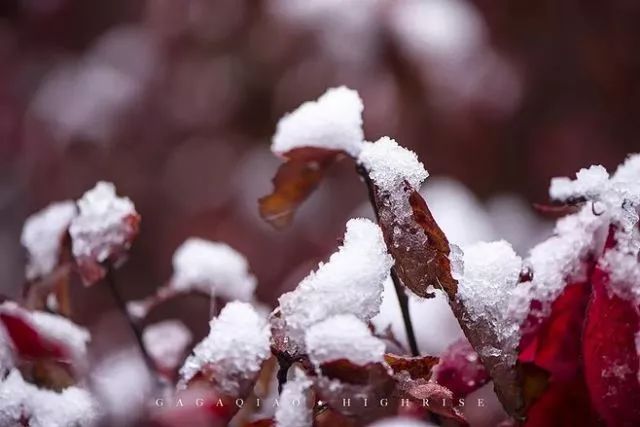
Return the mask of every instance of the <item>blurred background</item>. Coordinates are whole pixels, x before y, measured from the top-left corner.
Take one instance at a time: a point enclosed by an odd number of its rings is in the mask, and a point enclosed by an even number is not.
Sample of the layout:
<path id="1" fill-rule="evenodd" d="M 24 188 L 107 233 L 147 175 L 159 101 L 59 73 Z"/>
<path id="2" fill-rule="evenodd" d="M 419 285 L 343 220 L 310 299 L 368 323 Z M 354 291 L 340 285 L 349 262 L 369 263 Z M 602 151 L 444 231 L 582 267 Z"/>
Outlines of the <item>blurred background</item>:
<path id="1" fill-rule="evenodd" d="M 258 218 L 256 200 L 271 190 L 270 180 L 280 162 L 268 150 L 278 118 L 333 86 L 345 84 L 359 91 L 364 101 L 365 136 L 371 141 L 387 134 L 417 152 L 431 174 L 425 192 L 439 222 L 457 244 L 505 237 L 523 254 L 550 232 L 549 221 L 532 210 L 532 202 L 545 202 L 550 177 L 573 174 L 580 168 L 597 162 L 611 169 L 640 146 L 640 3 L 632 0 L 599 1 L 417 0 L 115 0 L 98 2 L 79 0 L 1 0 L 0 11 L 0 293 L 17 296 L 22 286 L 25 254 L 18 241 L 24 218 L 53 201 L 78 198 L 98 180 L 114 181 L 120 195 L 131 197 L 142 216 L 142 232 L 117 280 L 127 300 L 146 296 L 170 277 L 172 252 L 190 235 L 224 241 L 246 255 L 259 281 L 258 299 L 271 306 L 279 294 L 290 289 L 334 249 L 349 216 L 370 215 L 365 190 L 348 161 L 338 165 L 285 232 L 276 232 Z M 157 317 L 179 314 L 202 334 L 206 329 L 207 303 L 182 300 Z M 78 312 L 80 323 L 99 322 L 107 304 L 97 289 L 89 290 Z"/>

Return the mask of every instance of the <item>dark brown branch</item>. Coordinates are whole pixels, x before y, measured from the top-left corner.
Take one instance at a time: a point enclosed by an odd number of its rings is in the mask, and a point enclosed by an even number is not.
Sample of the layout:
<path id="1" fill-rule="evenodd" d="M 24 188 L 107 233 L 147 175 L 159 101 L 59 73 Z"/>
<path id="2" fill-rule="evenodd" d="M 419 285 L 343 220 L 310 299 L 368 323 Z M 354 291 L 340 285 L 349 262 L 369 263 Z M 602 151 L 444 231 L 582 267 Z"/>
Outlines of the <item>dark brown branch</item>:
<path id="1" fill-rule="evenodd" d="M 408 297 L 405 292 L 402 283 L 395 270 L 395 267 L 392 267 L 390 273 L 399 303 L 406 332 L 409 346 L 412 356 L 416 356 L 420 355 L 410 315 Z M 375 188 L 373 183 L 370 178 L 368 173 L 365 168 L 360 165 L 356 165 L 356 169 L 358 173 L 363 179 L 367 187 L 369 199 L 375 214 L 376 220 L 379 224 L 379 214 L 375 200 Z"/>

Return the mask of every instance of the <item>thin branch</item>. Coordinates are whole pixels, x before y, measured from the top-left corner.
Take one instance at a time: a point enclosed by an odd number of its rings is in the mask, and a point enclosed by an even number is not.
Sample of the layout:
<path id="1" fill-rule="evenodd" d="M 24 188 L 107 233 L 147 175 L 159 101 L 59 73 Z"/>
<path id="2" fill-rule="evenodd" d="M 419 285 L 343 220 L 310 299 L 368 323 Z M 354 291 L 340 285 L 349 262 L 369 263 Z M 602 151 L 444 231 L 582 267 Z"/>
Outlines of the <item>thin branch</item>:
<path id="1" fill-rule="evenodd" d="M 129 327 L 133 333 L 137 344 L 151 376 L 158 381 L 158 378 L 156 372 L 155 364 L 149 354 L 144 343 L 141 330 L 136 323 L 131 317 L 127 309 L 126 303 L 120 294 L 116 286 L 113 270 L 109 268 L 105 277 L 105 281 L 119 310 L 128 323 Z"/>
<path id="2" fill-rule="evenodd" d="M 420 355 L 410 315 L 408 297 L 405 292 L 400 279 L 398 276 L 394 265 L 391 269 L 390 274 L 399 303 L 410 349 L 412 356 L 416 356 Z M 367 187 L 369 199 L 378 223 L 380 222 L 379 214 L 375 200 L 375 187 L 365 168 L 360 165 L 356 165 L 356 170 L 363 179 Z"/>

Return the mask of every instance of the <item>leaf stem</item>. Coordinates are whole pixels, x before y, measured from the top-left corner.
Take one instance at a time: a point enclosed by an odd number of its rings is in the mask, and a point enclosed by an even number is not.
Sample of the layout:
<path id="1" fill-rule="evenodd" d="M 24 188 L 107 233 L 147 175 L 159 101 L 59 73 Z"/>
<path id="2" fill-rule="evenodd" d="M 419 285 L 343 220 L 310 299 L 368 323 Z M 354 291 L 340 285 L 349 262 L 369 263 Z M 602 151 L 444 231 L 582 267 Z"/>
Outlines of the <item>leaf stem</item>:
<path id="1" fill-rule="evenodd" d="M 398 276 L 394 265 L 390 272 L 391 277 L 398 300 L 405 328 L 408 342 L 411 353 L 414 357 L 420 355 L 409 310 L 409 301 L 399 277 Z M 380 222 L 379 214 L 376 203 L 375 194 L 375 187 L 366 169 L 360 165 L 356 165 L 356 171 L 363 179 L 367 187 L 369 200 L 373 209 L 377 222 Z"/>
<path id="2" fill-rule="evenodd" d="M 118 291 L 112 269 L 109 268 L 105 277 L 105 281 L 119 310 L 128 323 L 130 329 L 133 333 L 137 344 L 147 367 L 152 377 L 158 380 L 156 373 L 155 365 L 147 350 L 143 340 L 142 333 L 136 322 L 132 319 L 127 310 L 126 303 Z"/>

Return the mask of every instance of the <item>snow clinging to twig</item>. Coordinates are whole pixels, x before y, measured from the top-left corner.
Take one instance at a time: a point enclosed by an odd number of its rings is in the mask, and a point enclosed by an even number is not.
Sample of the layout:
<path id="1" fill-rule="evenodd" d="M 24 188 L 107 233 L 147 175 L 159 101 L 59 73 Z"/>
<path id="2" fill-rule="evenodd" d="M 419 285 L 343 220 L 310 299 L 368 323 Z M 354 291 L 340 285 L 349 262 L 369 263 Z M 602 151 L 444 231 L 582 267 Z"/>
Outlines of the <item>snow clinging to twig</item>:
<path id="1" fill-rule="evenodd" d="M 361 148 L 363 140 L 362 120 L 363 104 L 357 92 L 343 86 L 329 89 L 316 101 L 310 101 L 304 103 L 294 111 L 284 116 L 278 123 L 271 149 L 275 154 L 282 155 L 295 148 L 308 147 L 313 147 L 331 150 L 342 150 L 353 156 L 357 156 Z"/>
<path id="2" fill-rule="evenodd" d="M 265 320 L 260 316 L 250 304 L 241 302 L 231 302 L 224 307 L 217 318 L 212 319 L 210 323 L 210 334 L 195 347 L 191 356 L 187 359 L 180 372 L 182 385 L 186 385 L 197 373 L 205 369 L 216 383 L 216 387 L 224 394 L 231 396 L 237 395 L 241 389 L 243 380 L 249 379 L 258 374 L 264 361 L 271 355 L 270 348 L 270 332 Z"/>
<path id="3" fill-rule="evenodd" d="M 361 153 L 358 158 L 358 162 L 364 166 L 368 171 L 371 178 L 377 187 L 384 191 L 393 192 L 402 186 L 406 180 L 413 189 L 418 190 L 423 182 L 428 176 L 428 173 L 414 152 L 398 145 L 396 141 L 388 137 L 384 137 L 373 143 L 365 143 Z"/>
<path id="4" fill-rule="evenodd" d="M 130 199 L 116 196 L 115 186 L 111 183 L 101 181 L 92 189 L 86 192 L 78 202 L 79 214 L 71 223 L 69 231 L 71 235 L 73 253 L 76 258 L 85 257 L 94 258 L 99 262 L 105 262 L 112 254 L 115 247 L 128 247 L 128 240 L 131 234 L 131 230 L 127 221 L 128 217 L 137 215 L 134 205 Z"/>
<path id="5" fill-rule="evenodd" d="M 229 246 L 223 243 L 213 242 L 198 238 L 189 238 L 175 252 L 173 258 L 173 267 L 174 271 L 171 281 L 171 287 L 181 290 L 197 289 L 208 294 L 220 296 L 228 300 L 238 300 L 247 301 L 252 298 L 256 285 L 256 279 L 249 271 L 248 263 L 244 256 Z"/>
<path id="6" fill-rule="evenodd" d="M 307 401 L 307 392 L 313 383 L 305 374 L 302 370 L 296 368 L 294 371 L 294 377 L 286 382 L 279 398 L 280 402 L 275 414 L 275 421 L 276 427 L 311 427 L 313 412 Z"/>
<path id="7" fill-rule="evenodd" d="M 302 280 L 296 289 L 283 295 L 279 299 L 281 314 L 287 326 L 289 339 L 301 348 L 304 344 L 304 333 L 313 324 L 337 314 L 352 314 L 364 321 L 368 321 L 379 312 L 382 296 L 383 284 L 394 261 L 387 251 L 380 228 L 370 220 L 362 219 L 351 219 L 347 224 L 343 245 L 329 258 L 328 262 L 320 264 L 317 270 Z"/>
<path id="8" fill-rule="evenodd" d="M 48 275 L 54 270 L 58 263 L 62 243 L 72 220 L 76 215 L 76 204 L 72 201 L 64 201 L 51 204 L 44 209 L 28 217 L 23 228 L 21 238 L 21 244 L 27 249 L 29 257 L 26 272 L 27 279 L 32 280 Z"/>
<path id="9" fill-rule="evenodd" d="M 305 338 L 306 346 L 311 362 L 318 368 L 324 363 L 344 359 L 359 365 L 364 365 L 370 363 L 380 363 L 384 362 L 385 344 L 379 339 L 374 337 L 365 323 L 353 315 L 347 314 L 331 317 L 312 326 L 308 331 Z"/>

